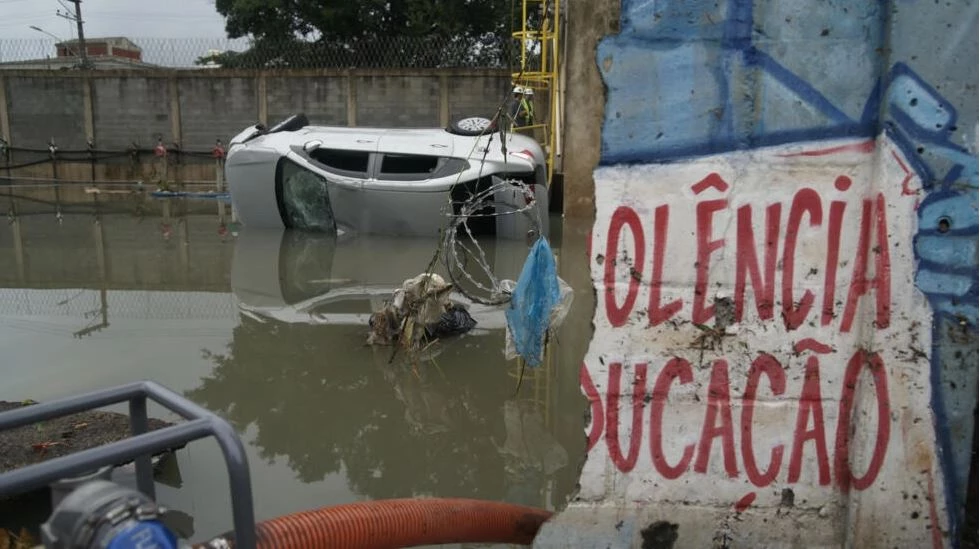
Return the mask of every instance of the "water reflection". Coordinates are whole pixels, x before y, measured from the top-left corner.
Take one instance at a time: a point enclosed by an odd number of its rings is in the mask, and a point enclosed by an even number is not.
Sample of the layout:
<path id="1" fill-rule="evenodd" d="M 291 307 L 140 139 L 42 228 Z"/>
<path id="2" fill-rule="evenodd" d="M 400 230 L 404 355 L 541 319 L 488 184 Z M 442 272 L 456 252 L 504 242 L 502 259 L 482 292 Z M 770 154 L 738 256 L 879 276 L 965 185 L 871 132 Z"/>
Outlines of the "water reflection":
<path id="1" fill-rule="evenodd" d="M 79 193 L 78 204 L 55 206 L 31 199 L 0 197 L 11 215 L 0 227 L 0 400 L 50 399 L 143 379 L 156 380 L 232 420 L 248 448 L 257 517 L 261 519 L 355 499 L 431 495 L 500 499 L 556 508 L 574 491 L 584 451 L 583 414 L 587 408 L 579 387 L 578 367 L 589 338 L 592 292 L 586 269 L 565 256 L 584 258 L 584 243 L 571 253 L 566 231 L 550 231 L 564 279 L 576 288 L 575 302 L 546 366 L 527 373 L 517 391 L 517 366 L 504 360 L 504 316 L 500 309 L 473 305 L 476 329 L 433 348 L 431 360 L 419 364 L 418 375 L 398 357 L 390 363 L 391 349 L 366 346 L 367 318 L 402 280 L 418 275 L 432 259 L 435 241 L 415 238 L 334 238 L 302 233 L 236 232 L 210 204 L 195 206 L 176 201 L 147 205 L 147 212 Z M 229 502 L 221 453 L 206 441 L 177 452 L 183 486 L 157 486 L 162 504 L 194 517 L 195 538 L 207 538 L 230 528 Z M 526 243 L 507 241 L 486 246 L 487 262 L 498 277 L 517 279 L 527 251 Z M 155 417 L 175 420 L 156 410 Z M 33 517 L 13 517 L 32 524 Z"/>
<path id="2" fill-rule="evenodd" d="M 243 314 L 226 352 L 207 354 L 216 367 L 200 386 L 186 393 L 190 398 L 228 418 L 241 431 L 256 426 L 255 444 L 267 461 L 284 456 L 303 482 L 315 482 L 342 471 L 352 491 L 372 499 L 424 495 L 479 497 L 553 507 L 563 505 L 578 476 L 569 454 L 582 451 L 582 430 L 558 433 L 552 420 L 557 406 L 554 361 L 528 374 L 517 391 L 517 367 L 503 359 L 503 309 L 473 306 L 478 328 L 460 337 L 441 342 L 432 361 L 423 363 L 416 374 L 407 364 L 391 360 L 391 348 L 366 346 L 367 315 L 405 279 L 420 273 L 432 258 L 435 242 L 423 239 L 337 238 L 293 232 L 243 232 L 237 240 L 231 275 L 232 288 Z M 487 247 L 491 265 L 500 277 L 516 278 L 528 249 L 523 243 L 505 243 Z M 574 399 L 564 404 L 580 412 L 579 394 Z"/>

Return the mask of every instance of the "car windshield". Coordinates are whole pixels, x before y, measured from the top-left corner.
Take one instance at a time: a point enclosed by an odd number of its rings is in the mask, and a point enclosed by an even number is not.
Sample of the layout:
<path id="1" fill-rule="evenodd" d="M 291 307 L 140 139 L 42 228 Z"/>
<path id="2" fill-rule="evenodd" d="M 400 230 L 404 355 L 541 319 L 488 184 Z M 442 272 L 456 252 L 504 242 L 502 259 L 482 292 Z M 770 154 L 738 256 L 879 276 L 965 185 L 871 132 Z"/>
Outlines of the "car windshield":
<path id="1" fill-rule="evenodd" d="M 330 202 L 326 180 L 317 174 L 284 157 L 279 162 L 276 177 L 276 194 L 280 212 L 287 228 L 336 233 L 336 223 Z"/>

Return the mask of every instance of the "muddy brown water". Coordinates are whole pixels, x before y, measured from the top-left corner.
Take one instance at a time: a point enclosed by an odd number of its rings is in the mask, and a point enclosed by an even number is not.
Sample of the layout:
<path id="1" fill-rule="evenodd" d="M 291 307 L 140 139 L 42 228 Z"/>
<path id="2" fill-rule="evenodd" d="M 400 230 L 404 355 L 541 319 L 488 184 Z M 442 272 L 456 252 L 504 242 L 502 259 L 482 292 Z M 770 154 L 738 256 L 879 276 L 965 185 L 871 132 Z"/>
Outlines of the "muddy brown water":
<path id="1" fill-rule="evenodd" d="M 31 203 L 18 208 L 19 215 L 0 226 L 0 401 L 47 400 L 143 379 L 154 380 L 228 419 L 244 440 L 249 460 L 256 518 L 262 520 L 302 510 L 363 500 L 420 496 L 467 497 L 514 502 L 557 510 L 573 495 L 585 452 L 584 415 L 588 406 L 579 389 L 579 367 L 591 334 L 592 293 L 585 265 L 585 228 L 551 218 L 551 244 L 558 258 L 559 275 L 576 289 L 572 308 L 542 367 L 527 370 L 518 389 L 519 366 L 504 358 L 504 309 L 475 306 L 470 310 L 479 323 L 470 333 L 435 345 L 415 373 L 406 360 L 389 361 L 391 349 L 366 346 L 367 317 L 405 279 L 422 272 L 432 257 L 436 240 L 359 236 L 333 239 L 307 234 L 250 231 L 222 224 L 217 215 L 204 212 L 167 218 L 137 216 L 123 208 L 98 215 L 79 207 L 57 217 L 51 207 Z M 176 466 L 156 485 L 159 502 L 188 516 L 194 540 L 202 540 L 232 528 L 226 470 L 216 443 L 202 439 L 177 452 Z M 527 250 L 526 243 L 487 243 L 488 261 L 499 278 L 517 279 Z M 151 404 L 151 416 L 175 422 L 178 418 Z M 37 516 L 26 511 L 21 519 L 30 527 Z"/>

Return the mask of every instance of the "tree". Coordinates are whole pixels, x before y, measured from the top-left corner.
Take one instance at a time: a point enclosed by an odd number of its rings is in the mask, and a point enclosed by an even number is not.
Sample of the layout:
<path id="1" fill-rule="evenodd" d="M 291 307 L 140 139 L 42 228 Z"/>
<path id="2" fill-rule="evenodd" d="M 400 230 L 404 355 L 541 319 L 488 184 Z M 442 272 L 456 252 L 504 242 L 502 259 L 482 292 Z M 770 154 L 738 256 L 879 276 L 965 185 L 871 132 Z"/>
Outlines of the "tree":
<path id="1" fill-rule="evenodd" d="M 507 66 L 505 55 L 512 30 L 520 25 L 514 18 L 519 14 L 512 0 L 358 0 L 215 0 L 216 10 L 226 18 L 226 32 L 230 38 L 251 37 L 255 42 L 247 52 L 228 52 L 199 60 L 200 65 L 210 60 L 225 66 L 443 66 L 462 65 Z"/>

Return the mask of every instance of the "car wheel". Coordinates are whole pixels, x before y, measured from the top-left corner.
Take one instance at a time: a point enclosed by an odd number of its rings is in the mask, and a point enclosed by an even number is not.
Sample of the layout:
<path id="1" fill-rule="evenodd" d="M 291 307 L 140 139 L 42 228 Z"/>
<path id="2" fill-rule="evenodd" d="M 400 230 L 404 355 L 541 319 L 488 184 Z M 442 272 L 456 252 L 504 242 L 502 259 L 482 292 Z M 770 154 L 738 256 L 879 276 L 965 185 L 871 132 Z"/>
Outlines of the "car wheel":
<path id="1" fill-rule="evenodd" d="M 456 120 L 451 123 L 448 129 L 451 133 L 467 136 L 474 136 L 492 133 L 496 128 L 496 124 L 488 118 L 475 116 L 477 117 L 468 117 Z"/>

